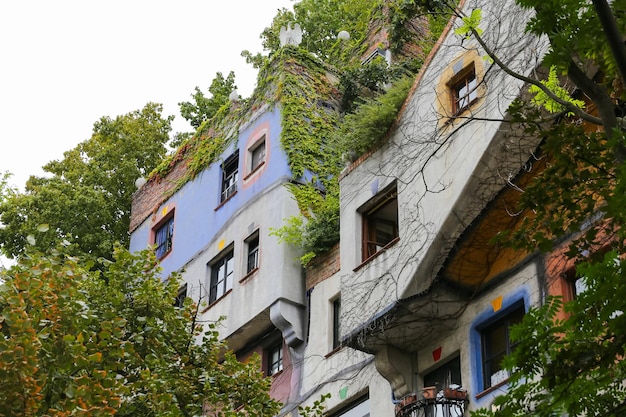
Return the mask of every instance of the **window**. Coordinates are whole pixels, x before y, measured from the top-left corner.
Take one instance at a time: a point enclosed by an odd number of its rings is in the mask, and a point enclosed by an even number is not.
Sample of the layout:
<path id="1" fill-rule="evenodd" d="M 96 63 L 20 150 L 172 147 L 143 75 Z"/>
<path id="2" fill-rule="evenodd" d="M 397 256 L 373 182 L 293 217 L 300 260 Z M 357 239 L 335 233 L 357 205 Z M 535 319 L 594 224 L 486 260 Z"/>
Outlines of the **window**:
<path id="1" fill-rule="evenodd" d="M 179 290 L 175 300 L 174 302 L 174 306 L 178 308 L 182 308 L 184 305 L 184 301 L 187 297 L 187 284 L 185 283 Z"/>
<path id="2" fill-rule="evenodd" d="M 451 385 L 456 385 L 461 386 L 460 356 L 456 356 L 456 357 L 446 362 L 434 370 L 425 375 L 424 376 L 424 387 L 436 386 L 438 392 L 447 388 Z"/>
<path id="3" fill-rule="evenodd" d="M 460 71 L 458 75 L 454 77 L 450 84 L 450 87 L 452 95 L 452 106 L 453 114 L 459 114 L 469 107 L 478 98 L 477 81 L 473 63 L 472 65 Z"/>
<path id="4" fill-rule="evenodd" d="M 247 258 L 246 275 L 258 268 L 259 264 L 259 234 L 258 230 L 245 240 L 245 242 L 247 249 Z"/>
<path id="5" fill-rule="evenodd" d="M 506 380 L 508 376 L 502 368 L 501 364 L 504 357 L 512 352 L 517 344 L 510 341 L 509 330 L 512 325 L 521 322 L 524 314 L 524 308 L 523 304 L 517 304 L 514 309 L 507 313 L 496 321 L 483 328 L 481 332 L 482 358 L 483 382 L 483 388 L 486 389 L 496 385 Z"/>
<path id="6" fill-rule="evenodd" d="M 224 202 L 234 194 L 235 194 L 237 190 L 238 171 L 238 167 L 239 159 L 237 152 L 224 161 L 222 168 L 222 177 L 221 198 L 221 202 Z"/>
<path id="7" fill-rule="evenodd" d="M 435 387 L 436 398 L 443 397 L 450 398 L 446 392 L 448 388 L 456 389 L 461 387 L 460 356 L 456 357 L 444 363 L 424 376 L 424 387 Z M 425 404 L 423 408 L 425 417 L 461 417 L 464 413 L 464 409 L 453 403 L 447 402 L 432 402 Z"/>
<path id="8" fill-rule="evenodd" d="M 334 417 L 370 417 L 369 397 L 365 397 L 364 399 L 360 399 L 357 404 L 353 404 L 348 407 L 341 410 L 337 413 L 331 415 Z"/>
<path id="9" fill-rule="evenodd" d="M 337 297 L 332 303 L 333 325 L 332 330 L 333 328 L 333 343 L 332 345 L 333 349 L 339 348 L 341 343 L 340 336 L 340 315 L 341 299 Z"/>
<path id="10" fill-rule="evenodd" d="M 213 303 L 220 298 L 230 290 L 232 289 L 233 282 L 234 260 L 234 252 L 232 248 L 222 256 L 210 264 L 211 276 L 209 303 Z"/>
<path id="11" fill-rule="evenodd" d="M 363 242 L 362 244 L 363 262 L 384 248 L 398 237 L 398 214 L 397 193 L 395 183 L 393 188 L 366 205 L 368 206 L 363 212 Z"/>
<path id="12" fill-rule="evenodd" d="M 573 287 L 574 297 L 575 297 L 581 294 L 586 291 L 588 287 L 586 281 L 586 277 L 582 276 L 576 279 L 573 283 Z"/>
<path id="13" fill-rule="evenodd" d="M 168 219 L 163 222 L 156 230 L 155 235 L 155 240 L 154 244 L 156 245 L 156 255 L 157 259 L 161 259 L 167 255 L 171 251 L 172 245 L 172 241 L 174 229 L 174 217 L 172 214 Z"/>
<path id="14" fill-rule="evenodd" d="M 283 351 L 282 340 L 267 350 L 267 375 L 269 376 L 274 375 L 279 372 L 283 370 Z"/>
<path id="15" fill-rule="evenodd" d="M 250 168 L 250 172 L 254 171 L 264 162 L 266 149 L 265 136 L 263 136 L 261 140 L 256 143 L 250 150 L 250 157 L 251 163 Z"/>

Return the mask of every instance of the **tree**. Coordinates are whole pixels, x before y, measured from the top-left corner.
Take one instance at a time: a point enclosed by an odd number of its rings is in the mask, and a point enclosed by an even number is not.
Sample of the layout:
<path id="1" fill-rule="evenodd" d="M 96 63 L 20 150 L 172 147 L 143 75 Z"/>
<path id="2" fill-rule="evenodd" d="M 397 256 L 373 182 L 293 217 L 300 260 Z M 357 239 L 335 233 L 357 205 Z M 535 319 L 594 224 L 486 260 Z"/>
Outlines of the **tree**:
<path id="1" fill-rule="evenodd" d="M 339 68 L 343 67 L 359 55 L 354 53 L 361 45 L 367 35 L 368 25 L 380 10 L 382 2 L 378 0 L 361 1 L 355 0 L 332 1 L 328 0 L 304 0 L 294 4 L 294 12 L 284 9 L 278 10 L 270 27 L 265 28 L 261 35 L 263 47 L 271 55 L 277 51 L 280 47 L 279 35 L 281 27 L 298 23 L 303 31 L 303 43 L 299 46 L 321 59 Z M 261 55 L 253 56 L 247 51 L 243 51 L 242 55 L 257 68 L 261 67 L 265 61 Z M 337 40 L 337 34 L 343 30 L 349 31 L 350 39 L 346 41 Z"/>
<path id="2" fill-rule="evenodd" d="M 624 183 L 625 168 L 624 93 L 623 85 L 626 78 L 626 49 L 622 41 L 626 28 L 624 2 L 517 0 L 518 5 L 535 11 L 527 26 L 528 33 L 549 39 L 549 48 L 541 64 L 549 69 L 546 79 L 526 77 L 509 69 L 481 36 L 479 9 L 468 16 L 460 16 L 465 24 L 456 33 L 475 38 L 492 61 L 508 74 L 530 84 L 531 99 L 518 99 L 509 110 L 512 122 L 518 124 L 526 134 L 544 138 L 540 151 L 546 169 L 536 172 L 530 184 L 522 186 L 519 212 L 523 219 L 519 227 L 501 233 L 498 240 L 528 250 L 550 251 L 558 245 L 568 244 L 567 258 L 577 265 L 577 275 L 586 282 L 587 290 L 568 303 L 553 297 L 542 307 L 531 309 L 521 324 L 514 328 L 512 339 L 520 344 L 504 364 L 511 374 L 508 393 L 496 400 L 497 410 L 478 410 L 473 416 L 580 415 L 615 416 L 624 415 L 626 401 L 624 355 L 626 340 L 624 317 L 626 284 L 620 258 L 626 251 Z M 602 255 L 606 246 L 614 249 L 607 255 Z M 562 310 L 566 315 L 564 319 L 558 319 Z"/>
<path id="3" fill-rule="evenodd" d="M 166 153 L 172 117 L 162 118 L 162 105 L 149 103 L 142 109 L 115 118 L 103 117 L 95 123 L 91 138 L 81 143 L 73 149 L 65 152 L 62 160 L 51 161 L 43 167 L 48 176 L 39 177 L 33 176 L 28 180 L 23 193 L 9 189 L 0 201 L 0 222 L 4 227 L 0 229 L 0 248 L 7 256 L 16 257 L 23 253 L 27 243 L 26 236 L 40 224 L 49 224 L 54 233 L 49 233 L 37 240 L 37 247 L 42 250 L 55 246 L 56 242 L 66 240 L 73 243 L 68 251 L 73 254 L 89 254 L 94 260 L 100 257 L 111 258 L 115 241 L 125 245 L 129 242 L 128 228 L 132 195 L 136 189 L 134 184 L 137 178 L 147 176 Z"/>
<path id="4" fill-rule="evenodd" d="M 217 323 L 205 324 L 198 322 L 199 306 L 186 299 L 182 305 L 174 305 L 181 279 L 176 274 L 163 281 L 159 277 L 160 269 L 152 251 L 133 254 L 117 246 L 113 260 L 106 263 L 102 271 L 94 271 L 85 259 L 68 256 L 64 247 L 60 246 L 45 255 L 28 249 L 15 266 L 1 273 L 3 283 L 0 289 L 0 416 L 97 416 L 101 415 L 142 416 L 189 416 L 202 414 L 203 408 L 218 410 L 225 416 L 251 416 L 274 415 L 280 407 L 268 394 L 271 381 L 262 377 L 258 356 L 245 364 L 239 362 L 218 339 Z M 49 232 L 42 226 L 38 237 Z"/>
<path id="5" fill-rule="evenodd" d="M 198 87 L 195 87 L 195 93 L 191 95 L 194 102 L 180 102 L 179 105 L 182 117 L 188 121 L 194 129 L 198 129 L 203 122 L 212 119 L 222 107 L 228 103 L 230 94 L 236 89 L 235 80 L 235 74 L 231 71 L 225 79 L 221 72 L 217 72 L 208 90 L 211 95 L 208 99 Z"/>

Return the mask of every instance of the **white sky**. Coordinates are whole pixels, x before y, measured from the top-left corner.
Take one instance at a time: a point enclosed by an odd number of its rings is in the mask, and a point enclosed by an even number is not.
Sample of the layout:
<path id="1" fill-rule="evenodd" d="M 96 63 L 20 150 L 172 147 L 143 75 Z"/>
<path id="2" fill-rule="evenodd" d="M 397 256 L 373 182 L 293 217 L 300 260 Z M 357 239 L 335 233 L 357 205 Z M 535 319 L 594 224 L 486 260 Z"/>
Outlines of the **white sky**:
<path id="1" fill-rule="evenodd" d="M 240 55 L 240 51 L 262 52 L 260 33 L 269 25 L 280 7 L 292 8 L 294 0 L 53 0 L 7 0 L 0 2 L 0 172 L 9 171 L 14 174 L 10 183 L 22 188 L 29 175 L 42 175 L 41 166 L 51 160 L 62 158 L 64 152 L 91 136 L 93 123 L 103 116 L 113 117 L 141 108 L 150 101 L 164 104 L 164 115 L 176 115 L 173 131 L 190 131 L 190 126 L 179 115 L 178 102 L 189 100 L 196 85 L 206 92 L 216 72 L 234 71 L 239 92 L 244 98 L 250 96 L 256 81 L 256 72 Z"/>

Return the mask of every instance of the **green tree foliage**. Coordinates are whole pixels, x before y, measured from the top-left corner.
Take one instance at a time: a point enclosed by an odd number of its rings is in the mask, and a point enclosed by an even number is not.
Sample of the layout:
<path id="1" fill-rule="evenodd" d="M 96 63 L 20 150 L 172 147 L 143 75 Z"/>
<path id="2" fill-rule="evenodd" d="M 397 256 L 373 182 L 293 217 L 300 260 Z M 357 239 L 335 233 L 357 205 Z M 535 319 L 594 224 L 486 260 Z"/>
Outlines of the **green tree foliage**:
<path id="1" fill-rule="evenodd" d="M 466 17 L 465 35 L 469 34 L 479 41 L 494 62 L 510 74 L 531 84 L 535 98 L 527 101 L 517 100 L 509 110 L 513 120 L 526 134 L 544 138 L 532 182 L 524 185 L 520 205 L 522 220 L 519 228 L 501 233 L 498 241 L 531 250 L 551 251 L 557 244 L 570 244 L 567 256 L 577 264 L 578 275 L 584 278 L 588 289 L 571 302 L 564 303 L 558 298 L 549 299 L 544 306 L 531 309 L 522 323 L 516 327 L 512 337 L 520 343 L 504 364 L 511 374 L 508 392 L 496 400 L 499 410 L 482 409 L 471 414 L 475 416 L 551 416 L 560 415 L 621 416 L 626 413 L 625 367 L 626 323 L 623 313 L 626 309 L 626 281 L 619 257 L 625 253 L 626 185 L 624 114 L 624 83 L 626 73 L 626 49 L 622 41 L 626 28 L 626 2 L 567 0 L 518 0 L 517 4 L 537 12 L 527 25 L 527 32 L 547 37 L 551 44 L 543 64 L 551 70 L 546 80 L 534 79 L 516 74 L 506 67 L 481 39 L 475 19 Z M 573 83 L 578 93 L 574 98 L 585 102 L 585 106 L 564 95 L 564 88 L 571 92 Z M 614 251 L 605 256 L 593 249 L 608 246 Z M 557 314 L 563 308 L 568 316 L 560 320 Z"/>
<path id="2" fill-rule="evenodd" d="M 41 177 L 32 176 L 28 181 L 23 193 L 11 189 L 0 202 L 0 249 L 8 256 L 15 257 L 23 253 L 26 243 L 26 236 L 40 224 L 49 224 L 52 231 L 37 239 L 37 247 L 44 250 L 63 240 L 71 242 L 70 252 L 74 254 L 88 254 L 94 259 L 100 257 L 111 258 L 115 241 L 127 245 L 129 238 L 128 234 L 131 198 L 136 189 L 134 183 L 137 178 L 147 176 L 165 154 L 172 117 L 163 118 L 161 105 L 149 103 L 142 109 L 115 118 L 103 117 L 94 124 L 92 137 L 66 152 L 62 160 L 53 161 L 42 167 L 48 175 Z"/>
<path id="3" fill-rule="evenodd" d="M 303 43 L 299 46 L 317 57 L 339 68 L 348 63 L 351 59 L 358 58 L 358 54 L 354 54 L 355 48 L 359 48 L 367 33 L 369 22 L 378 11 L 382 3 L 380 0 L 344 0 L 340 1 L 328 0 L 302 0 L 294 4 L 294 12 L 284 9 L 279 10 L 271 25 L 262 32 L 261 37 L 264 49 L 271 55 L 280 48 L 279 32 L 281 27 L 286 27 L 290 23 L 292 27 L 297 22 L 303 31 Z M 254 58 L 247 50 L 242 53 L 247 59 L 258 67 L 265 59 L 259 55 Z M 337 39 L 337 35 L 343 29 L 350 33 L 350 41 L 341 41 Z"/>
<path id="4" fill-rule="evenodd" d="M 194 102 L 182 102 L 178 103 L 180 108 L 181 116 L 188 121 L 194 129 L 198 129 L 204 122 L 213 118 L 223 106 L 228 105 L 230 93 L 236 89 L 235 80 L 235 74 L 231 71 L 225 79 L 221 72 L 217 72 L 209 88 L 210 97 L 206 97 L 199 87 L 195 87 L 195 91 L 191 96 Z"/>
<path id="5" fill-rule="evenodd" d="M 65 254 L 65 248 L 60 246 L 46 255 L 28 250 L 10 270 L 1 271 L 0 304 L 0 416 L 190 416 L 202 414 L 203 407 L 220 411 L 223 416 L 252 416 L 275 415 L 280 406 L 268 396 L 271 381 L 262 376 L 258 356 L 243 365 L 231 354 L 224 354 L 226 347 L 218 339 L 217 324 L 202 326 L 197 320 L 199 307 L 186 298 L 182 307 L 173 306 L 180 284 L 179 276 L 171 276 L 164 283 L 159 276 L 160 269 L 152 251 L 133 254 L 116 247 L 113 261 L 107 262 L 101 271 L 94 271 L 88 262 Z"/>
<path id="6" fill-rule="evenodd" d="M 498 411 L 484 409 L 471 413 L 475 417 L 497 416 L 502 417 L 518 417 L 527 416 L 550 417 L 563 415 L 576 416 L 623 416 L 626 412 L 626 392 L 623 385 L 626 374 L 623 360 L 626 346 L 626 318 L 624 314 L 626 291 L 626 271 L 616 252 L 610 252 L 601 261 L 582 263 L 578 268 L 578 275 L 585 283 L 587 290 L 579 294 L 573 301 L 564 304 L 560 298 L 552 298 L 542 307 L 531 309 L 520 325 L 512 327 L 511 338 L 519 343 L 511 356 L 505 359 L 504 366 L 510 373 L 508 392 L 495 400 Z M 568 316 L 564 319 L 559 319 L 559 313 L 564 309 Z"/>

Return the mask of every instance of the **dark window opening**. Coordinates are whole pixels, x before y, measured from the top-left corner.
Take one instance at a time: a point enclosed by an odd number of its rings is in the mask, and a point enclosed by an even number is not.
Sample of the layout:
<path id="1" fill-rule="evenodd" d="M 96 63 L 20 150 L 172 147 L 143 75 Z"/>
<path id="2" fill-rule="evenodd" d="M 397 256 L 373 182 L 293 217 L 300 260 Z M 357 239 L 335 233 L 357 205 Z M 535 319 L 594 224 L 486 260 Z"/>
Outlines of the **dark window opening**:
<path id="1" fill-rule="evenodd" d="M 267 375 L 270 376 L 275 374 L 283 370 L 283 350 L 282 339 L 280 342 L 274 345 L 267 350 Z"/>
<path id="2" fill-rule="evenodd" d="M 457 388 L 462 386 L 461 381 L 461 376 L 460 357 L 456 355 L 456 357 L 446 362 L 424 376 L 424 387 L 436 386 L 438 392 L 450 387 L 451 385 L 457 387 Z"/>
<path id="3" fill-rule="evenodd" d="M 174 306 L 178 308 L 182 308 L 184 306 L 184 302 L 187 297 L 187 284 L 185 283 L 179 290 L 174 303 Z"/>
<path id="4" fill-rule="evenodd" d="M 521 304 L 511 311 L 493 323 L 482 329 L 481 333 L 482 353 L 483 383 L 483 389 L 489 388 L 502 382 L 508 378 L 506 371 L 502 367 L 502 360 L 514 350 L 517 344 L 510 341 L 509 331 L 511 326 L 520 322 L 524 315 L 524 306 Z"/>
<path id="5" fill-rule="evenodd" d="M 341 343 L 340 336 L 340 318 L 341 300 L 342 299 L 338 298 L 333 301 L 332 305 L 333 309 L 333 346 L 332 344 L 333 349 L 339 348 Z"/>
<path id="6" fill-rule="evenodd" d="M 234 265 L 234 252 L 231 248 L 225 254 L 215 261 L 210 264 L 211 274 L 211 278 L 209 299 L 209 303 L 213 303 L 220 298 L 230 290 L 231 290 L 233 285 Z"/>
<path id="7" fill-rule="evenodd" d="M 246 240 L 247 250 L 247 265 L 246 272 L 247 274 L 258 268 L 259 264 L 259 235 L 258 230 Z"/>

